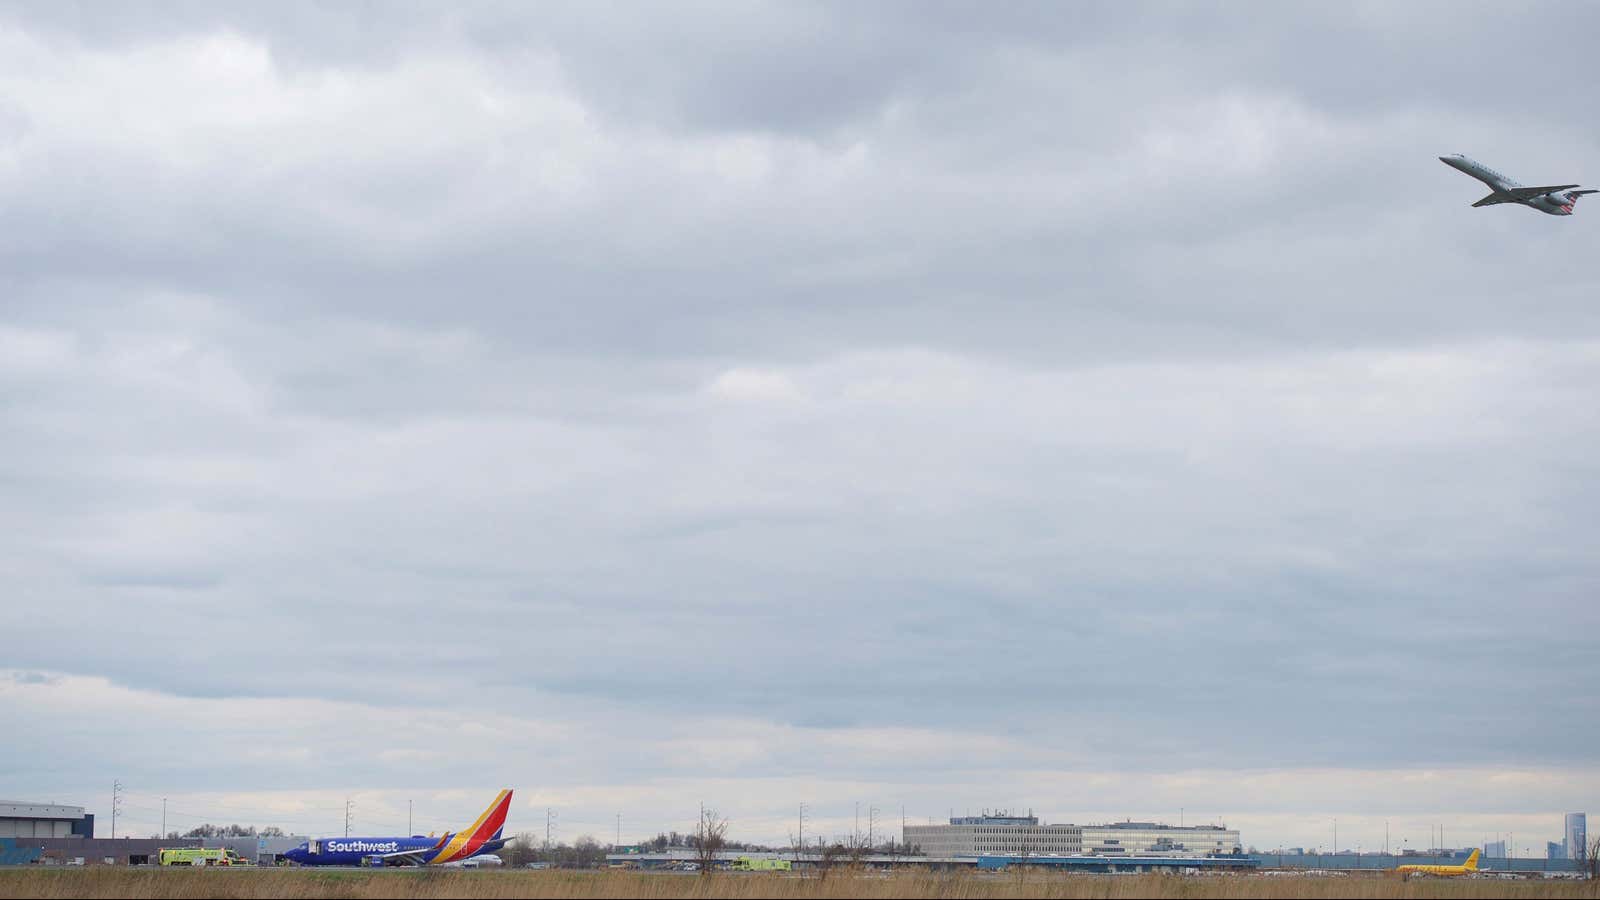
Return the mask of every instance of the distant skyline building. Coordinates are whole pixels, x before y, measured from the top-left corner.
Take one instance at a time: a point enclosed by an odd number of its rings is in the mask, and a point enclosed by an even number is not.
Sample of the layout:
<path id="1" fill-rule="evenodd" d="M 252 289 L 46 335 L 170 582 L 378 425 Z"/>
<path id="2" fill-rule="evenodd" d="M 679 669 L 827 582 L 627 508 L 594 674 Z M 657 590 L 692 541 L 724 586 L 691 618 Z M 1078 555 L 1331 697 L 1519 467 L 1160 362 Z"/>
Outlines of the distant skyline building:
<path id="1" fill-rule="evenodd" d="M 1561 860 L 1566 859 L 1564 842 L 1547 842 L 1547 860 Z"/>
<path id="2" fill-rule="evenodd" d="M 1506 858 L 1506 842 L 1502 840 L 1500 841 L 1486 842 L 1483 846 L 1483 855 L 1485 858 L 1498 859 L 1502 859 Z"/>
<path id="3" fill-rule="evenodd" d="M 1564 843 L 1569 859 L 1584 859 L 1587 848 L 1586 819 L 1586 814 L 1582 812 L 1568 813 L 1565 818 L 1565 838 Z"/>

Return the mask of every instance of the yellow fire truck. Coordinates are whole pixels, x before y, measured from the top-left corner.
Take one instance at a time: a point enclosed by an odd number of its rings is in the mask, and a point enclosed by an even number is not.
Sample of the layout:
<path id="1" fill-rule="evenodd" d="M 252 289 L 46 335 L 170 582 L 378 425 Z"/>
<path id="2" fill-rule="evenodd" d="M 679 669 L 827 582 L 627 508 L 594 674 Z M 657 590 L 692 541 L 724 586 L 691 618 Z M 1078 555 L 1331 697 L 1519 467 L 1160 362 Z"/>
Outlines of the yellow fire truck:
<path id="1" fill-rule="evenodd" d="M 756 858 L 741 856 L 730 864 L 729 868 L 734 871 L 743 871 L 788 872 L 792 870 L 792 861 L 776 859 Z"/>
<path id="2" fill-rule="evenodd" d="M 252 864 L 229 848 L 185 848 L 165 849 L 159 850 L 159 863 L 163 866 L 241 866 Z"/>

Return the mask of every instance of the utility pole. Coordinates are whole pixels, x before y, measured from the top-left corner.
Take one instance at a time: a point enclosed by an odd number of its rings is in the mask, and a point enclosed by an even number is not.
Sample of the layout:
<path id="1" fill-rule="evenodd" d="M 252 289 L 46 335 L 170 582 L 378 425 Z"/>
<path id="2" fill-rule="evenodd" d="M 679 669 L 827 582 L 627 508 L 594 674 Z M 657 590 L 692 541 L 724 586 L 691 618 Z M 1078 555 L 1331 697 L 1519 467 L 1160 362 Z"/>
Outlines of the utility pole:
<path id="1" fill-rule="evenodd" d="M 799 834 L 798 844 L 800 852 L 804 852 L 805 843 L 804 840 L 804 828 L 806 817 L 806 804 L 800 802 L 799 807 L 799 816 L 798 820 Z"/>
<path id="2" fill-rule="evenodd" d="M 161 836 L 164 840 L 167 834 L 166 823 L 166 814 L 167 798 L 163 797 L 162 800 L 162 819 Z"/>
<path id="3" fill-rule="evenodd" d="M 413 800 L 408 799 L 408 826 L 407 833 L 409 835 L 414 833 L 413 820 Z"/>
<path id="4" fill-rule="evenodd" d="M 620 811 L 616 815 L 616 839 L 613 847 L 620 847 Z"/>
<path id="5" fill-rule="evenodd" d="M 352 817 L 353 803 L 352 799 L 347 798 L 345 805 L 345 820 L 344 835 L 347 839 L 350 835 L 350 829 Z"/>
<path id="6" fill-rule="evenodd" d="M 552 822 L 556 815 L 555 811 L 551 808 L 547 807 L 546 826 L 545 851 L 549 852 L 551 845 L 551 840 Z"/>
<path id="7" fill-rule="evenodd" d="M 1389 856 L 1389 822 L 1386 818 L 1385 823 L 1385 833 L 1384 854 Z"/>
<path id="8" fill-rule="evenodd" d="M 852 844 L 858 848 L 860 843 L 859 836 L 859 800 L 855 804 L 854 828 L 853 826 Z"/>
<path id="9" fill-rule="evenodd" d="M 1339 851 L 1337 836 L 1337 820 L 1336 816 L 1333 820 L 1333 852 L 1336 857 L 1338 855 Z"/>
<path id="10" fill-rule="evenodd" d="M 120 780 L 114 780 L 112 810 L 112 818 L 111 837 L 116 838 L 116 828 L 117 822 L 120 812 L 124 790 Z"/>

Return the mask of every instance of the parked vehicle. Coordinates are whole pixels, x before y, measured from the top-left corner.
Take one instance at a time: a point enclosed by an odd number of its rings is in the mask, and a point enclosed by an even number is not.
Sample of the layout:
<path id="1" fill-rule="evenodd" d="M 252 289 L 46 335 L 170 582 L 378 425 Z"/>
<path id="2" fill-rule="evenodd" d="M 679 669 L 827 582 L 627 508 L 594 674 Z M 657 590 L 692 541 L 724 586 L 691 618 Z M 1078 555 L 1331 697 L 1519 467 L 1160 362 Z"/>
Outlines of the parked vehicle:
<path id="1" fill-rule="evenodd" d="M 741 871 L 788 872 L 792 870 L 792 860 L 758 858 L 741 856 L 732 862 L 729 867 L 733 871 Z"/>
<path id="2" fill-rule="evenodd" d="M 243 866 L 252 864 L 229 848 L 176 848 L 159 850 L 159 864 L 163 866 Z"/>

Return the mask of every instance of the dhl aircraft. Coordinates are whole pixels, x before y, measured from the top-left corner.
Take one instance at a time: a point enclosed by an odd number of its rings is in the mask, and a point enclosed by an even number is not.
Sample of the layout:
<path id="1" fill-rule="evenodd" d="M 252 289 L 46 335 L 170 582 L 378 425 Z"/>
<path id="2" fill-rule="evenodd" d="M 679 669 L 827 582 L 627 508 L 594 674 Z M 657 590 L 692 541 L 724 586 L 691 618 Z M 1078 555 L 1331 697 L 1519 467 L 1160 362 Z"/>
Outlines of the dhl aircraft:
<path id="1" fill-rule="evenodd" d="M 466 829 L 439 837 L 416 835 L 405 837 L 353 837 L 314 839 L 303 843 L 285 853 L 286 858 L 299 865 L 318 866 L 409 866 L 440 865 L 464 860 L 501 849 L 508 841 L 502 835 L 513 791 L 507 788 L 500 791 L 493 803 Z"/>
<path id="2" fill-rule="evenodd" d="M 1395 871 L 1403 875 L 1422 874 L 1445 877 L 1460 876 L 1478 872 L 1479 849 L 1474 849 L 1464 863 L 1460 865 L 1441 865 L 1411 864 L 1398 866 Z"/>

